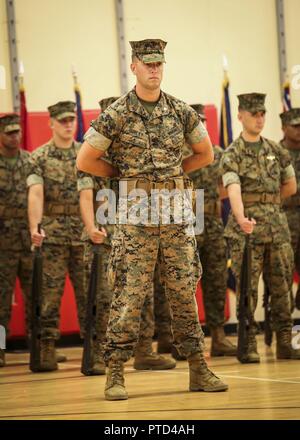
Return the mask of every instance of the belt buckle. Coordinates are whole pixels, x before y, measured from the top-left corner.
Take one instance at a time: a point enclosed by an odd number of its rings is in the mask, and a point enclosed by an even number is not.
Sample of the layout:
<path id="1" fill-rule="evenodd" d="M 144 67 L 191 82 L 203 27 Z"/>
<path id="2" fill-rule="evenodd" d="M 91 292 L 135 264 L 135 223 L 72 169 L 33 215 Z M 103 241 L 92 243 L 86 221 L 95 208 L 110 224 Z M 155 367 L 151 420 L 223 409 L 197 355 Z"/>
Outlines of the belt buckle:
<path id="1" fill-rule="evenodd" d="M 262 194 L 261 202 L 263 203 L 267 203 L 267 194 L 265 193 Z"/>

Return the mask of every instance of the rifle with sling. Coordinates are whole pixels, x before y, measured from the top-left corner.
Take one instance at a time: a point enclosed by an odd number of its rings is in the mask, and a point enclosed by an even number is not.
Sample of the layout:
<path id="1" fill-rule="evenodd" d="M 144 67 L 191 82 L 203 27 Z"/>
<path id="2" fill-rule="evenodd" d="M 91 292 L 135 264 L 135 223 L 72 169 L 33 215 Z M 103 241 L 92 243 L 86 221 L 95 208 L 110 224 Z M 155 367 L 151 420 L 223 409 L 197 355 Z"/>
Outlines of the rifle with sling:
<path id="1" fill-rule="evenodd" d="M 40 351 L 41 329 L 41 304 L 42 284 L 43 264 L 43 260 L 41 247 L 42 246 L 38 247 L 34 246 L 33 270 L 32 275 L 31 298 L 31 326 L 30 349 L 30 371 L 35 372 L 40 371 Z M 41 224 L 38 224 L 38 232 L 41 233 Z"/>
<path id="2" fill-rule="evenodd" d="M 82 374 L 87 375 L 93 375 L 94 357 L 94 344 L 96 340 L 96 327 L 97 305 L 97 293 L 99 289 L 100 277 L 100 244 L 94 244 L 92 249 L 93 251 L 93 258 L 91 268 L 89 283 L 87 302 L 86 320 L 82 360 L 81 369 Z"/>
<path id="3" fill-rule="evenodd" d="M 240 285 L 240 294 L 238 312 L 238 335 L 237 358 L 242 364 L 247 354 L 248 344 L 249 320 L 249 307 L 250 301 L 249 294 L 251 282 L 251 249 L 249 243 L 249 236 L 247 233 L 246 237 L 241 270 Z"/>
<path id="4" fill-rule="evenodd" d="M 271 346 L 272 344 L 273 334 L 271 322 L 271 310 L 270 297 L 270 293 L 267 282 L 265 277 L 263 277 L 264 279 L 264 293 L 263 297 L 264 317 L 264 341 L 266 345 Z"/>

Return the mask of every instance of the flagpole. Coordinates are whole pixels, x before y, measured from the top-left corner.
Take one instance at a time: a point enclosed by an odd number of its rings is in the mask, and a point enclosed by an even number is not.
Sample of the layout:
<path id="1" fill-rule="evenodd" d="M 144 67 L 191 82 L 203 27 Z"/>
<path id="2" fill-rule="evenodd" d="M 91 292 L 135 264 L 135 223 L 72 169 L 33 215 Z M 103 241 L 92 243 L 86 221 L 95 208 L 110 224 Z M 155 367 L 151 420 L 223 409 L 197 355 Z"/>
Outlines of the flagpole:
<path id="1" fill-rule="evenodd" d="M 20 108 L 20 117 L 22 136 L 21 144 L 22 148 L 26 150 L 28 149 L 27 128 L 28 121 L 27 120 L 27 110 L 25 93 L 24 80 L 24 71 L 25 73 L 24 65 L 22 61 L 20 61 L 19 66 L 18 78 L 19 80 L 19 86 Z"/>
<path id="2" fill-rule="evenodd" d="M 20 61 L 19 66 L 19 90 L 23 92 L 24 92 L 25 88 L 24 90 L 24 65 L 22 61 Z"/>

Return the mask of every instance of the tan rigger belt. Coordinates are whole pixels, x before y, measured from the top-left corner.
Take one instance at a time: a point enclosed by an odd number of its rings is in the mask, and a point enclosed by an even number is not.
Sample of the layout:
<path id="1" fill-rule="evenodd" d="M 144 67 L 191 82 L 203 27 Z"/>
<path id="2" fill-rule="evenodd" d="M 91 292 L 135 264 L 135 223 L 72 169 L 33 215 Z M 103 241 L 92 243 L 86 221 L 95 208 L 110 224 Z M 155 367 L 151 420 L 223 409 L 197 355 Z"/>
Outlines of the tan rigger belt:
<path id="1" fill-rule="evenodd" d="M 141 189 L 145 191 L 149 195 L 151 192 L 151 190 L 163 190 L 165 189 L 170 191 L 176 189 L 183 191 L 185 189 L 192 189 L 192 181 L 191 183 L 186 179 L 182 177 L 172 177 L 174 178 L 169 178 L 163 181 L 153 181 L 145 178 L 127 179 L 120 179 L 121 185 L 121 189 L 123 184 L 127 183 L 127 194 L 136 189 Z"/>
<path id="2" fill-rule="evenodd" d="M 80 215 L 80 210 L 79 205 L 71 205 L 65 204 L 67 205 L 59 204 L 49 203 L 45 205 L 44 215 L 48 216 L 63 215 Z"/>
<path id="3" fill-rule="evenodd" d="M 268 193 L 254 194 L 256 193 L 246 193 L 242 194 L 242 199 L 245 206 L 254 204 L 254 203 L 275 204 L 280 205 L 281 203 L 281 199 L 280 194 Z"/>
<path id="4" fill-rule="evenodd" d="M 18 208 L 8 207 L 4 205 L 0 205 L 0 218 L 4 219 L 23 218 L 27 218 L 27 209 L 25 208 Z"/>

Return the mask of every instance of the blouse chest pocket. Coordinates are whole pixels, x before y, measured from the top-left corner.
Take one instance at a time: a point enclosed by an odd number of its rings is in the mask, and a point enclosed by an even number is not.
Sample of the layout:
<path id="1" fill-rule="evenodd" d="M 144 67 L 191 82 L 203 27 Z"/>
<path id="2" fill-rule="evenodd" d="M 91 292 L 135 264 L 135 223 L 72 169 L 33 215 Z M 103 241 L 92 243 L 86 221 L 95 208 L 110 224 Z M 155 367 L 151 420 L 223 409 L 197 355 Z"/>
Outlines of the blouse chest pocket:
<path id="1" fill-rule="evenodd" d="M 136 134 L 131 134 L 123 133 L 120 138 L 120 142 L 121 146 L 125 149 L 129 148 L 132 149 L 132 148 L 139 149 L 144 149 L 148 147 L 147 142 L 145 138 L 140 137 Z"/>
<path id="2" fill-rule="evenodd" d="M 271 154 L 268 154 L 265 158 L 265 163 L 267 176 L 272 178 L 272 179 L 280 182 L 280 164 L 278 159 L 275 155 Z"/>
<path id="3" fill-rule="evenodd" d="M 46 163 L 44 175 L 45 189 L 46 200 L 59 201 L 62 191 L 65 180 L 66 174 L 62 167 L 62 163 L 59 161 L 52 160 Z"/>
<path id="4" fill-rule="evenodd" d="M 11 191 L 13 188 L 11 173 L 10 173 L 6 170 L 2 168 L 0 168 L 0 192 L 1 194 L 5 194 Z"/>
<path id="5" fill-rule="evenodd" d="M 62 166 L 64 164 L 60 161 L 56 160 L 52 160 L 46 162 L 44 174 L 44 178 L 61 184 L 64 182 L 66 175 L 66 171 L 64 170 Z"/>
<path id="6" fill-rule="evenodd" d="M 149 158 L 148 156 L 149 152 L 149 145 L 147 139 L 130 134 L 126 133 L 122 133 L 118 144 L 114 150 L 113 148 L 112 155 L 113 160 L 123 169 L 124 165 L 127 171 L 130 170 L 134 170 L 143 171 L 145 164 Z"/>
<path id="7" fill-rule="evenodd" d="M 155 151 L 155 158 L 157 164 L 163 164 L 166 166 L 170 166 L 177 165 L 181 161 L 185 142 L 183 130 L 179 129 L 177 126 L 176 128 L 163 131 L 158 143 L 158 147 Z"/>
<path id="8" fill-rule="evenodd" d="M 175 149 L 182 148 L 185 142 L 183 130 L 176 126 L 172 129 L 167 130 L 163 130 L 161 136 L 161 140 L 164 146 L 170 150 Z"/>
<path id="9" fill-rule="evenodd" d="M 257 179 L 261 173 L 260 166 L 256 157 L 245 156 L 239 165 L 239 175 L 247 180 L 257 180 Z"/>

